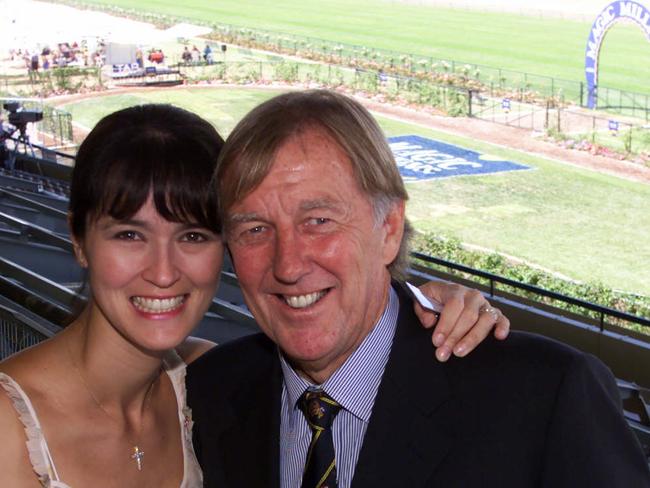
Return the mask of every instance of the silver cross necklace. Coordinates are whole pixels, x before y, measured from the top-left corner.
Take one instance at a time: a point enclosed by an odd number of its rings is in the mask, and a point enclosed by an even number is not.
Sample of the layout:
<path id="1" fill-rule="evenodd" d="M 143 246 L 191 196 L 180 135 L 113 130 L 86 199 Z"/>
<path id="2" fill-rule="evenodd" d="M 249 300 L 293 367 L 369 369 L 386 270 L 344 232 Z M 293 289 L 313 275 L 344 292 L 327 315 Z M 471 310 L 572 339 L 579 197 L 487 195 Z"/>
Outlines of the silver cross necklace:
<path id="1" fill-rule="evenodd" d="M 115 423 L 118 423 L 116 419 L 110 414 L 96 396 L 88 384 L 84 376 L 74 360 L 67 340 L 66 342 L 66 347 L 70 361 L 82 384 L 96 405 L 109 419 Z M 145 453 L 136 442 L 133 446 L 130 458 L 136 462 L 138 471 L 141 471 L 143 466 L 143 460 Z M 160 376 L 160 373 L 150 384 L 145 394 L 144 405 L 144 409 L 148 408 L 148 403 L 152 395 L 153 389 Z M 140 435 L 137 436 L 139 439 Z"/>

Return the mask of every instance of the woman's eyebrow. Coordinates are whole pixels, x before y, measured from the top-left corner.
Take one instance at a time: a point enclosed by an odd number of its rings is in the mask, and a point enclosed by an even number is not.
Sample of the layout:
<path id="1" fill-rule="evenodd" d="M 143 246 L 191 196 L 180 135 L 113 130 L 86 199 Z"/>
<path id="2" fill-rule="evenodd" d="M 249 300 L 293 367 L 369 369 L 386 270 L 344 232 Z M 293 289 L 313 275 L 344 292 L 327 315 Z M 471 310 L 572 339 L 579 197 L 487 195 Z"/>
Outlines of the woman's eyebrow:
<path id="1" fill-rule="evenodd" d="M 108 217 L 99 221 L 99 229 L 107 229 L 114 226 L 120 225 L 136 227 L 145 228 L 149 225 L 144 221 L 136 219 L 116 219 L 112 217 Z"/>

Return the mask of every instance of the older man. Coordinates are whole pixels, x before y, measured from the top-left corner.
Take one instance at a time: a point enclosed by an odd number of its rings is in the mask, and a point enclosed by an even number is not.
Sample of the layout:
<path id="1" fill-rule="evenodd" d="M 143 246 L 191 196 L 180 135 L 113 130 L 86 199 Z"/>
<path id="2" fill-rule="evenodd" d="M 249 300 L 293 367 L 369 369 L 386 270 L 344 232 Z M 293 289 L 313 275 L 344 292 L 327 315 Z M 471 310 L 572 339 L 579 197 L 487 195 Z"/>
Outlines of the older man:
<path id="1" fill-rule="evenodd" d="M 208 486 L 247 487 L 410 487 L 414 486 L 495 487 L 625 487 L 650 485 L 646 461 L 621 415 L 616 386 L 608 370 L 594 358 L 549 340 L 519 333 L 504 343 L 488 340 L 467 359 L 440 363 L 431 359 L 430 348 L 412 310 L 412 304 L 398 280 L 403 276 L 408 232 L 404 212 L 407 195 L 386 140 L 372 117 L 356 101 L 325 90 L 284 94 L 261 105 L 242 120 L 225 145 L 217 176 L 228 245 L 247 303 L 264 333 L 214 350 L 189 368 L 189 400 L 194 412 L 196 448 Z"/>

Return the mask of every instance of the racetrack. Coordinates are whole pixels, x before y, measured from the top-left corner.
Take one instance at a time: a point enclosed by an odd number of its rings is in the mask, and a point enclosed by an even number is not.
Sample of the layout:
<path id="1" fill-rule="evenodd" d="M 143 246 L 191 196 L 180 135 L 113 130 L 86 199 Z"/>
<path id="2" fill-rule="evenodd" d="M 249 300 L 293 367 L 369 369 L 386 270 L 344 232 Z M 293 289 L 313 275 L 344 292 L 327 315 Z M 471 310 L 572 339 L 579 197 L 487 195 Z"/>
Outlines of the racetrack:
<path id="1" fill-rule="evenodd" d="M 428 5 L 459 9 L 469 9 L 485 11 L 505 12 L 538 17 L 556 17 L 570 19 L 590 21 L 608 3 L 601 0 L 546 0 L 542 2 L 529 2 L 518 0 L 403 0 L 398 0 L 394 3 L 400 3 L 420 5 Z"/>
<path id="2" fill-rule="evenodd" d="M 452 178 L 444 181 L 408 184 L 412 199 L 409 205 L 409 215 L 420 229 L 458 237 L 464 242 L 503 253 L 581 281 L 597 280 L 616 288 L 650 295 L 650 269 L 642 263 L 650 262 L 649 249 L 638 244 L 647 241 L 647 230 L 650 226 L 647 204 L 650 199 L 650 168 L 564 148 L 544 141 L 529 131 L 473 119 L 444 117 L 432 111 L 415 110 L 364 99 L 364 103 L 377 115 L 389 135 L 415 134 L 500 156 L 535 167 L 536 171 L 486 176 Z M 76 121 L 87 130 L 101 115 L 128 104 L 155 101 L 175 103 L 200 113 L 214 122 L 223 134 L 227 133 L 245 111 L 283 87 L 269 87 L 213 86 L 115 90 L 99 95 L 102 101 L 95 95 L 74 96 L 49 100 L 55 104 L 63 104 L 73 112 Z M 80 103 L 88 96 L 88 104 Z"/>

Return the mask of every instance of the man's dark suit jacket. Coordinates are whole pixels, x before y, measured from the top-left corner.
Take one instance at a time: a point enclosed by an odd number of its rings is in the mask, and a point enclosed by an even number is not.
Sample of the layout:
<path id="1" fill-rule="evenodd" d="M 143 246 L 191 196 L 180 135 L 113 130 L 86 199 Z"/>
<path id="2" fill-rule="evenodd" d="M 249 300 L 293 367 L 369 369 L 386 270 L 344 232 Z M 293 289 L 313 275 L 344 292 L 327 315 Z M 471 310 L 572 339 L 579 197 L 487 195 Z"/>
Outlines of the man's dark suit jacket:
<path id="1" fill-rule="evenodd" d="M 435 359 L 429 331 L 422 329 L 412 310 L 412 301 L 400 292 L 401 307 L 393 347 L 381 383 L 353 479 L 353 487 L 461 487 L 638 488 L 650 486 L 647 462 L 622 416 L 617 388 L 609 370 L 598 360 L 559 343 L 529 334 L 512 332 L 507 342 L 488 339 L 466 358 L 440 363 Z M 189 366 L 187 380 L 189 404 L 193 411 L 195 445 L 207 488 L 279 488 L 279 443 L 282 376 L 276 347 L 265 335 L 254 335 L 216 348 Z"/>

